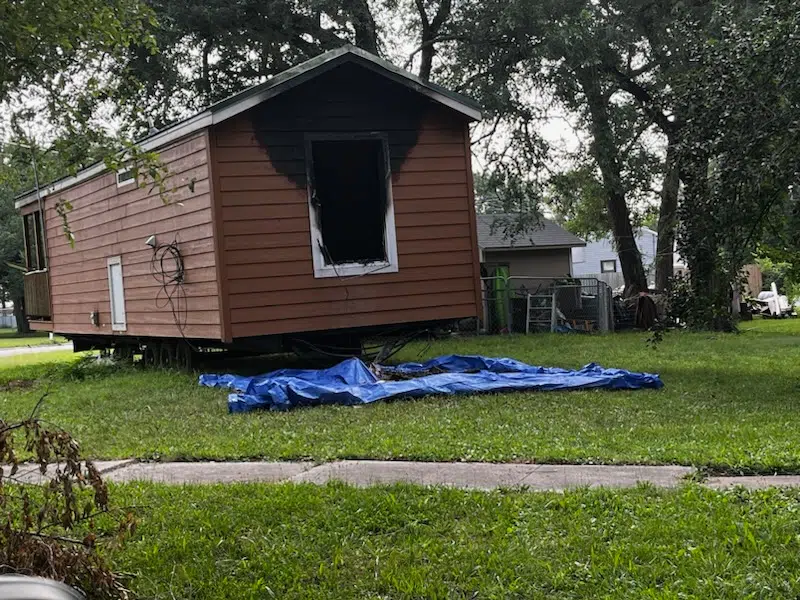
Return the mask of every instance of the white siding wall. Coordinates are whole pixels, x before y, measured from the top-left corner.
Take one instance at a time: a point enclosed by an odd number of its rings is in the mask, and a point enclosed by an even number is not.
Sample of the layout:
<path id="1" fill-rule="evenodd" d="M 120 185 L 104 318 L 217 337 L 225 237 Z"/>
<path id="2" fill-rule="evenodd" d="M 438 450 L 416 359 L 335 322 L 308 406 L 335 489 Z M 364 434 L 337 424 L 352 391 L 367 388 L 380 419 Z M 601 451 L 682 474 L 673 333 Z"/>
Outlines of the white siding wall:
<path id="1" fill-rule="evenodd" d="M 572 248 L 573 275 L 577 277 L 587 277 L 598 276 L 601 272 L 601 261 L 615 260 L 617 272 L 621 272 L 618 255 L 614 248 L 611 236 L 597 241 L 587 243 L 586 248 Z M 656 254 L 657 234 L 649 229 L 643 228 L 637 234 L 637 245 L 642 255 L 643 264 L 648 274 L 648 279 L 652 282 L 654 278 L 654 263 Z"/>
<path id="2" fill-rule="evenodd" d="M 16 321 L 15 317 L 13 313 L 13 308 L 5 308 L 0 310 L 0 328 L 16 328 Z"/>

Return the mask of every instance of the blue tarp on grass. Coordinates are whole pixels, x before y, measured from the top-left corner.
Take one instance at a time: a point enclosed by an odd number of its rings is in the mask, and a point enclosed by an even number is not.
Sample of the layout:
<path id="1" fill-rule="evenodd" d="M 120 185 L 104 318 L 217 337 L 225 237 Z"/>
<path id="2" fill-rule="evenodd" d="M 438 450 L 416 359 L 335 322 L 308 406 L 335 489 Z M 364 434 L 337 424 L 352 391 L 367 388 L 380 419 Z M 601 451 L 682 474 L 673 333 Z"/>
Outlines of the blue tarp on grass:
<path id="1" fill-rule="evenodd" d="M 392 367 L 377 367 L 377 374 L 358 358 L 348 359 L 331 368 L 315 370 L 284 369 L 254 377 L 206 374 L 200 376 L 199 382 L 202 386 L 231 388 L 236 392 L 229 395 L 228 404 L 230 412 L 246 412 L 258 409 L 286 410 L 295 407 L 327 404 L 360 405 L 383 400 L 416 398 L 433 395 L 452 395 L 494 392 L 568 390 L 599 388 L 606 389 L 624 389 L 661 388 L 663 384 L 658 375 L 632 372 L 620 369 L 606 369 L 593 363 L 577 370 L 533 366 L 508 358 L 492 358 L 477 356 L 447 355 L 421 363 L 407 363 Z"/>

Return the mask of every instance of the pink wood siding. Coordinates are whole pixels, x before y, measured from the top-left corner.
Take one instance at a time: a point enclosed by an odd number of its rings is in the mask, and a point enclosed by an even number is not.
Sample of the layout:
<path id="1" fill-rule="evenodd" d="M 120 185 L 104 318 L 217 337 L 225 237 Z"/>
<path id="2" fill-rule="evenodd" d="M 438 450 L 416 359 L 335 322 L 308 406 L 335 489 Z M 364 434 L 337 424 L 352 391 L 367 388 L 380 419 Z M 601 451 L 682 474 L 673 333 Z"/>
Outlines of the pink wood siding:
<path id="1" fill-rule="evenodd" d="M 429 101 L 416 130 L 407 128 L 407 119 L 397 121 L 392 108 L 386 108 L 379 94 L 386 94 L 386 82 L 375 82 L 360 71 L 325 75 L 284 96 L 276 106 L 272 101 L 212 128 L 212 161 L 220 213 L 224 258 L 223 273 L 232 338 L 471 317 L 477 316 L 480 305 L 468 133 L 465 121 L 449 110 Z M 305 150 L 301 141 L 304 133 L 332 131 L 388 131 L 392 166 L 392 191 L 394 199 L 399 272 L 338 279 L 314 278 L 305 172 Z M 281 117 L 274 131 L 264 131 L 257 111 L 276 111 Z M 258 140 L 266 135 L 277 142 L 269 150 Z M 378 90 L 372 98 L 372 84 Z"/>
<path id="2" fill-rule="evenodd" d="M 212 207 L 207 159 L 207 132 L 203 131 L 161 150 L 160 155 L 172 173 L 169 183 L 174 189 L 166 206 L 156 191 L 131 185 L 117 188 L 115 173 L 106 173 L 47 198 L 45 203 L 54 331 L 62 333 L 111 335 L 109 290 L 107 272 L 107 258 L 121 255 L 126 305 L 127 331 L 112 334 L 171 337 L 180 337 L 171 309 L 165 303 L 159 284 L 151 273 L 150 263 L 153 252 L 144 242 L 151 235 L 156 235 L 159 243 L 167 243 L 177 238 L 186 267 L 187 323 L 184 332 L 187 337 L 217 339 L 221 337 L 219 299 L 212 220 Z M 61 198 L 71 201 L 73 209 L 67 217 L 75 237 L 74 249 L 66 240 L 54 205 Z M 97 328 L 89 322 L 92 311 L 99 311 L 100 324 Z M 194 191 L 188 185 L 194 180 Z"/>

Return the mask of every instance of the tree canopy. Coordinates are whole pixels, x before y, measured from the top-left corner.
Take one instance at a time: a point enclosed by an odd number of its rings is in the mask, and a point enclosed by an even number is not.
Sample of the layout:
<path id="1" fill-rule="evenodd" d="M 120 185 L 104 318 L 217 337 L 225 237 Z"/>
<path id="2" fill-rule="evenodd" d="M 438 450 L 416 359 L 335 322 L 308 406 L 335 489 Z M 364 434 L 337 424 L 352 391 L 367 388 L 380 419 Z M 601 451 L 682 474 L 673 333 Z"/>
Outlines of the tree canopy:
<path id="1" fill-rule="evenodd" d="M 82 68 L 104 56 L 118 54 L 134 41 L 138 41 L 153 49 L 152 40 L 146 31 L 152 24 L 152 13 L 138 0 L 16 0 L 0 4 L 0 102 L 5 101 L 11 93 L 27 86 L 65 85 L 61 78 L 77 66 Z"/>
<path id="2" fill-rule="evenodd" d="M 682 29 L 693 60 L 674 90 L 686 110 L 680 149 L 681 178 L 685 186 L 685 198 L 679 209 L 680 228 L 679 245 L 690 266 L 693 295 L 698 299 L 693 319 L 707 326 L 730 328 L 729 305 L 729 283 L 737 278 L 742 265 L 750 261 L 759 243 L 770 233 L 774 235 L 775 247 L 791 255 L 798 251 L 800 239 L 796 228 L 798 211 L 794 191 L 800 172 L 800 79 L 796 76 L 800 57 L 800 2 L 721 7 L 714 14 L 711 30 L 699 31 L 696 23 L 686 23 Z M 779 229 L 769 228 L 771 217 L 780 224 Z"/>
<path id="3" fill-rule="evenodd" d="M 134 135 L 168 123 L 327 50 L 350 42 L 415 70 L 418 75 L 476 97 L 488 115 L 473 136 L 480 210 L 522 214 L 521 219 L 537 219 L 544 209 L 584 237 L 613 236 L 629 295 L 646 289 L 647 283 L 634 232 L 646 219 L 659 233 L 656 281 L 658 289 L 669 288 L 675 238 L 692 274 L 691 292 L 700 308 L 688 319 L 697 326 L 728 327 L 729 291 L 742 265 L 757 251 L 784 262 L 798 254 L 797 160 L 799 0 L 755 3 L 744 0 L 481 0 L 241 0 L 233 4 L 216 0 L 75 0 L 22 0 L 0 6 L 0 103 L 30 85 L 45 91 L 56 135 L 51 136 L 63 163 L 81 166 L 117 144 L 95 124 L 104 110 L 118 126 Z M 556 113 L 580 133 L 575 148 L 559 148 L 545 133 Z"/>
<path id="4" fill-rule="evenodd" d="M 307 0 L 300 2 L 285 0 L 244 0 L 234 3 L 224 0 L 146 0 L 157 21 L 153 33 L 159 52 L 153 55 L 145 43 L 132 45 L 117 71 L 125 85 L 119 90 L 118 101 L 127 110 L 126 118 L 150 120 L 142 125 L 160 128 L 190 111 L 206 106 L 325 51 L 349 43 L 355 43 L 371 52 L 378 52 L 378 28 L 365 0 L 348 0 L 341 2 L 326 0 Z"/>

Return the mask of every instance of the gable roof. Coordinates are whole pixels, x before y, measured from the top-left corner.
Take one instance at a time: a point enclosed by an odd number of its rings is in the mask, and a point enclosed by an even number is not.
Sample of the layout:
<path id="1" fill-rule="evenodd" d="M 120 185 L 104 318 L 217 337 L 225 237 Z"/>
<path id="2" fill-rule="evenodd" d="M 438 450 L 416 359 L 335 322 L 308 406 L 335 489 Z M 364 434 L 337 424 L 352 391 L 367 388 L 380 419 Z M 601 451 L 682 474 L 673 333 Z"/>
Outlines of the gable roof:
<path id="1" fill-rule="evenodd" d="M 512 236 L 507 235 L 502 221 L 506 219 L 514 219 L 517 215 L 509 214 L 478 214 L 477 219 L 477 230 L 479 246 L 483 249 L 526 249 L 549 248 L 569 248 L 586 246 L 586 242 L 554 222 L 543 218 L 537 226 Z"/>
<path id="2" fill-rule="evenodd" d="M 284 71 L 265 82 L 248 88 L 180 121 L 137 142 L 144 151 L 151 151 L 198 131 L 231 118 L 269 99 L 279 95 L 344 63 L 354 63 L 368 69 L 456 111 L 471 120 L 481 120 L 481 108 L 475 101 L 436 84 L 422 80 L 408 71 L 400 68 L 388 61 L 354 46 L 348 45 L 329 51 Z M 79 172 L 74 176 L 62 178 L 42 188 L 42 196 L 49 195 L 91 178 L 105 171 L 105 163 L 99 162 Z M 34 189 L 20 195 L 16 202 L 16 209 L 37 200 L 37 194 Z"/>

